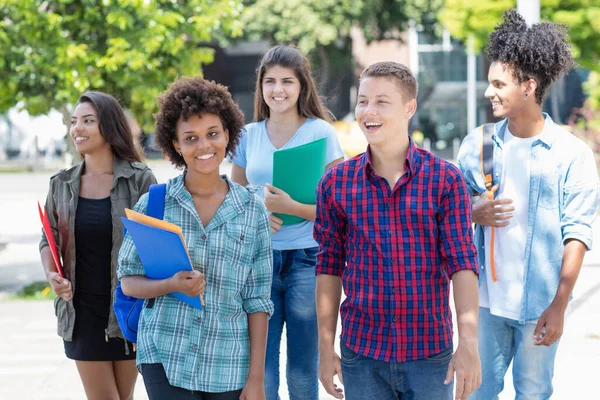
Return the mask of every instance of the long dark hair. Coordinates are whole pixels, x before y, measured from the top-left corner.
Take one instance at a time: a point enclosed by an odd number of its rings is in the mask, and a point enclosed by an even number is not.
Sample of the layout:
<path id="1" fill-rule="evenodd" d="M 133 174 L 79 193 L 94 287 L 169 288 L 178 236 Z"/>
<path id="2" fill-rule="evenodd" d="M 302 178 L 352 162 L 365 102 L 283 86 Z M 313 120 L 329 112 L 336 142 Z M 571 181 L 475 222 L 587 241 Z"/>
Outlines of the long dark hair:
<path id="1" fill-rule="evenodd" d="M 89 91 L 81 95 L 77 103 L 88 103 L 92 105 L 98 114 L 100 135 L 109 143 L 114 154 L 124 161 L 135 162 L 141 162 L 142 158 L 134 146 L 134 140 L 131 128 L 127 118 L 120 104 L 115 98 L 108 94 L 97 91 Z"/>
<path id="2" fill-rule="evenodd" d="M 320 97 L 315 83 L 311 73 L 310 61 L 298 50 L 292 46 L 278 45 L 268 50 L 264 55 L 257 70 L 257 77 L 254 101 L 254 120 L 257 122 L 267 119 L 270 115 L 269 108 L 263 99 L 262 83 L 265 74 L 268 69 L 274 66 L 279 66 L 293 70 L 296 77 L 300 82 L 300 92 L 297 105 L 299 115 L 309 118 L 319 118 L 330 122 L 335 119 L 333 115 L 327 108 Z"/>

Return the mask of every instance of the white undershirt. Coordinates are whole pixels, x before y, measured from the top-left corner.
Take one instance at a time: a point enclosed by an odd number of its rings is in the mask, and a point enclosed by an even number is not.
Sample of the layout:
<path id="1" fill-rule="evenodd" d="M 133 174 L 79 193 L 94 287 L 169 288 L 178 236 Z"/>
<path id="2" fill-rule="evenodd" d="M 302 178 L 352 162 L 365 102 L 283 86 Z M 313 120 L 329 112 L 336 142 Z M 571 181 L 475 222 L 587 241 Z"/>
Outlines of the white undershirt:
<path id="1" fill-rule="evenodd" d="M 538 137 L 521 139 L 514 136 L 507 129 L 504 138 L 502 162 L 503 167 L 497 199 L 512 199 L 515 210 L 508 226 L 495 228 L 494 253 L 497 282 L 493 282 L 490 264 L 490 257 L 489 252 L 491 240 L 491 227 L 485 227 L 485 233 L 486 269 L 485 280 L 480 287 L 480 306 L 490 308 L 491 314 L 515 320 L 520 320 L 522 299 L 524 288 L 524 277 L 525 265 L 524 258 L 527 233 L 530 179 L 531 145 Z"/>

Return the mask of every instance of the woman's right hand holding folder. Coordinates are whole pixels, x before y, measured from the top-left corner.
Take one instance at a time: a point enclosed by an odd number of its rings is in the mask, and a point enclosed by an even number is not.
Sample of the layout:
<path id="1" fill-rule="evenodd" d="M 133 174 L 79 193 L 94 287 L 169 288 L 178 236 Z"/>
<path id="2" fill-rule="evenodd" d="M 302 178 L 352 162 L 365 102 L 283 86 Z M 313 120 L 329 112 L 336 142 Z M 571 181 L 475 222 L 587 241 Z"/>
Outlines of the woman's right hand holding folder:
<path id="1" fill-rule="evenodd" d="M 179 292 L 191 297 L 195 297 L 203 294 L 206 286 L 206 282 L 203 274 L 198 271 L 188 271 L 184 270 L 176 273 L 169 279 L 173 287 L 173 292 Z"/>

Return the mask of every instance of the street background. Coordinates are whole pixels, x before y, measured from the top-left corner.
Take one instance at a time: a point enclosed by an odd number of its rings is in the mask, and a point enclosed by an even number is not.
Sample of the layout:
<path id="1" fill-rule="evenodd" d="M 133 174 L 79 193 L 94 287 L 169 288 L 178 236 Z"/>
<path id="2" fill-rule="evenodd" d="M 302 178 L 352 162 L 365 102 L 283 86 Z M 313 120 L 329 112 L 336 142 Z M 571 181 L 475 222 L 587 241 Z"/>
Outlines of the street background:
<path id="1" fill-rule="evenodd" d="M 0 174 L 0 243 L 4 242 L 6 246 L 0 253 L 0 399 L 78 400 L 86 398 L 74 362 L 65 358 L 62 340 L 56 335 L 56 323 L 52 301 L 22 301 L 10 300 L 10 295 L 22 287 L 33 282 L 45 280 L 39 259 L 38 246 L 40 234 L 40 225 L 35 201 L 44 201 L 51 172 L 46 172 L 30 173 Z M 586 254 L 585 262 L 568 311 L 564 334 L 559 347 L 555 371 L 555 393 L 552 399 L 565 400 L 595 400 L 599 398 L 597 389 L 598 365 L 600 358 L 600 249 L 600 222 L 595 225 L 595 240 L 596 249 Z M 150 161 L 149 163 L 160 183 L 180 173 L 164 161 Z M 281 351 L 281 372 L 282 382 L 280 393 L 282 400 L 288 399 L 285 381 L 285 352 L 286 344 L 284 338 Z M 515 398 L 509 371 L 505 390 L 499 399 L 506 400 Z M 135 400 L 147 399 L 140 375 L 135 393 Z M 222 173 L 230 174 L 230 164 L 226 161 L 222 167 Z M 320 387 L 320 399 L 333 399 Z"/>

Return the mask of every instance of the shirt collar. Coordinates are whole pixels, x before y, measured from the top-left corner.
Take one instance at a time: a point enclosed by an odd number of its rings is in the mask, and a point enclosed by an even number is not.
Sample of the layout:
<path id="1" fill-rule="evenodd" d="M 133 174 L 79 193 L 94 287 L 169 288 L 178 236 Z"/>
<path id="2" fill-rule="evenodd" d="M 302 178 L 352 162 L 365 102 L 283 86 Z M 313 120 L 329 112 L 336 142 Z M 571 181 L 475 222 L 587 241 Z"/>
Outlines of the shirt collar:
<path id="1" fill-rule="evenodd" d="M 404 165 L 405 171 L 409 173 L 409 176 L 413 176 L 416 172 L 418 159 L 418 153 L 416 150 L 416 146 L 411 138 L 409 136 L 409 144 Z M 373 171 L 372 163 L 371 148 L 369 144 L 363 157 L 364 167 L 368 170 Z"/>
<path id="2" fill-rule="evenodd" d="M 545 123 L 541 133 L 538 137 L 534 144 L 541 143 L 547 148 L 551 148 L 554 141 L 556 137 L 556 125 L 552 119 L 547 113 L 542 113 L 545 119 Z M 505 137 L 506 132 L 508 128 L 508 119 L 504 119 L 495 124 L 495 128 L 496 134 L 494 134 L 493 138 L 501 147 L 504 143 Z"/>

